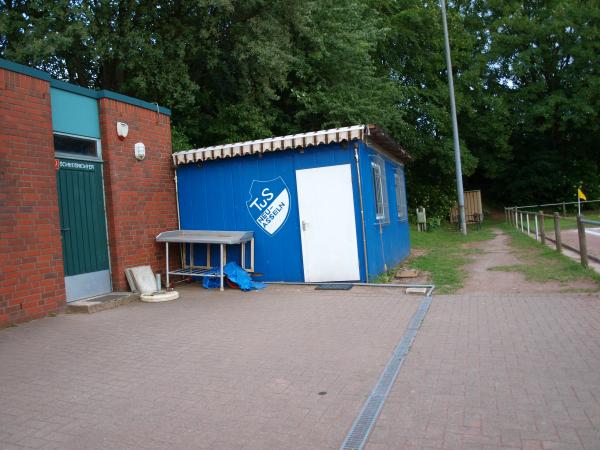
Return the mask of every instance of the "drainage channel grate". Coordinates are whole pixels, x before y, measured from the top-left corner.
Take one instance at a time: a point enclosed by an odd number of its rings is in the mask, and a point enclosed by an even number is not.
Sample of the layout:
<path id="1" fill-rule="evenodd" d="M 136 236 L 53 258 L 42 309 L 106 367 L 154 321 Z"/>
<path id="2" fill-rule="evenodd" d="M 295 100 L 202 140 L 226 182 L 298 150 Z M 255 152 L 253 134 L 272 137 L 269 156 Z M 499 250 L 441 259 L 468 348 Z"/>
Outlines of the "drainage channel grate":
<path id="1" fill-rule="evenodd" d="M 325 284 L 320 284 L 314 289 L 317 290 L 349 290 L 353 288 L 352 284 L 332 283 L 323 283 Z"/>
<path id="2" fill-rule="evenodd" d="M 361 450 L 366 443 L 369 435 L 379 415 L 395 381 L 405 357 L 409 350 L 429 308 L 431 301 L 431 296 L 425 296 L 422 300 L 417 310 L 413 316 L 404 335 L 392 354 L 378 381 L 359 414 L 355 420 L 342 445 L 339 450 Z"/>

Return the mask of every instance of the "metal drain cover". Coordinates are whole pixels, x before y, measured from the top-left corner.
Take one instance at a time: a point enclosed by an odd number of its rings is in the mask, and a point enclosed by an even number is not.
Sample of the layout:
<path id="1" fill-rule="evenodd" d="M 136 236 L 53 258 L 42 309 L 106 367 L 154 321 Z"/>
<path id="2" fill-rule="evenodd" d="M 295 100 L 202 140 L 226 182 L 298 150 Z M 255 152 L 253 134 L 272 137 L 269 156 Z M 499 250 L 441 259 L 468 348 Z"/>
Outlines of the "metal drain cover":
<path id="1" fill-rule="evenodd" d="M 316 290 L 349 290 L 353 288 L 352 284 L 346 283 L 327 283 L 323 284 L 319 284 L 315 289 Z"/>

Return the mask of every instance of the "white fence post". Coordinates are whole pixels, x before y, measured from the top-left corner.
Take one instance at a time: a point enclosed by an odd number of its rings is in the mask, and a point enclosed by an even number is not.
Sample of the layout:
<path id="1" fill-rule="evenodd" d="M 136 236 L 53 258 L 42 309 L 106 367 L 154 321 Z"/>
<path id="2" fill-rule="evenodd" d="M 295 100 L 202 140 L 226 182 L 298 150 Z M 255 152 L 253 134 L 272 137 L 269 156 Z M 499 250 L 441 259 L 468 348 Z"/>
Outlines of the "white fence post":
<path id="1" fill-rule="evenodd" d="M 520 215 L 521 225 L 521 232 L 524 232 L 524 227 L 523 214 L 521 211 Z"/>
<path id="2" fill-rule="evenodd" d="M 538 225 L 538 221 L 537 212 L 534 216 L 535 220 L 535 238 L 536 242 L 537 242 L 539 238 Z"/>
<path id="3" fill-rule="evenodd" d="M 530 226 L 529 213 L 526 213 L 527 230 L 527 235 L 530 236 Z"/>

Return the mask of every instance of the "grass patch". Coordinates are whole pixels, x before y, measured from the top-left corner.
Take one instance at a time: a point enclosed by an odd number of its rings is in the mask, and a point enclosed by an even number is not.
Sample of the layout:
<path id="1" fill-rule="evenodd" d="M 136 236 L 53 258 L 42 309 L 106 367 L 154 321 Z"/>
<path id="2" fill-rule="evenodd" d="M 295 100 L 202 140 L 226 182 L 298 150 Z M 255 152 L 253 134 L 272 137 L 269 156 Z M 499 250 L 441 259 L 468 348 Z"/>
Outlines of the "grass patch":
<path id="1" fill-rule="evenodd" d="M 570 216 L 560 218 L 560 224 L 561 230 L 572 229 L 577 228 L 577 219 L 576 215 Z M 584 218 L 589 220 L 596 221 L 600 221 L 600 211 L 595 210 L 593 211 L 584 211 L 583 214 Z M 553 219 L 545 219 L 550 220 L 553 231 Z M 585 225 L 589 227 L 591 225 Z"/>
<path id="2" fill-rule="evenodd" d="M 509 271 L 523 272 L 527 280 L 539 282 L 548 282 L 553 281 L 563 283 L 586 280 L 596 282 L 596 289 L 600 289 L 600 275 L 593 270 L 582 266 L 576 261 L 555 251 L 551 248 L 543 245 L 531 238 L 517 231 L 508 224 L 499 225 L 510 238 L 510 244 L 515 250 L 517 257 L 523 260 L 524 264 L 518 264 L 492 267 L 488 270 Z"/>
<path id="3" fill-rule="evenodd" d="M 421 256 L 411 257 L 403 266 L 427 272 L 431 275 L 432 283 L 436 285 L 436 292 L 446 294 L 454 292 L 462 287 L 467 274 L 461 267 L 473 261 L 469 256 L 482 251 L 475 248 L 465 248 L 465 244 L 479 242 L 491 239 L 495 236 L 490 229 L 498 224 L 487 220 L 479 231 L 474 227 L 469 227 L 467 237 L 459 233 L 454 226 L 445 225 L 430 232 L 417 232 L 416 227 L 411 227 L 411 247 L 420 250 L 425 250 L 425 254 Z"/>
<path id="4" fill-rule="evenodd" d="M 395 278 L 395 275 L 397 268 L 393 268 L 376 276 L 375 278 L 368 280 L 372 283 L 379 284 L 387 284 L 391 283 L 396 282 Z"/>

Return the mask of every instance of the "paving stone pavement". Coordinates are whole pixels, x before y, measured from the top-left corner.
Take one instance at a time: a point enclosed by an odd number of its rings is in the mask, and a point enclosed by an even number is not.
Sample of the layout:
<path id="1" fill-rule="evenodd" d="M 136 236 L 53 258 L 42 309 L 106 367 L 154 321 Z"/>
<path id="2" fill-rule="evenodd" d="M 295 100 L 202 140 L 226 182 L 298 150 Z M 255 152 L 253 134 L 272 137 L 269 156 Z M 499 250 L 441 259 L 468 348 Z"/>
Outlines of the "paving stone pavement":
<path id="1" fill-rule="evenodd" d="M 197 448 L 236 449 L 338 448 L 418 305 L 420 298 L 404 296 L 394 289 L 355 288 L 348 292 L 315 291 L 306 287 L 270 286 L 266 291 L 252 294 L 207 292 L 197 287 L 184 287 L 182 300 L 164 304 L 134 304 L 93 315 L 60 315 L 0 331 L 0 449 L 27 448 L 77 449 Z M 600 299 L 597 294 L 526 294 L 436 296 L 366 446 L 370 450 L 410 449 L 600 449 Z"/>
<path id="2" fill-rule="evenodd" d="M 548 294 L 467 294 L 459 296 L 435 296 L 427 316 L 368 441 L 367 450 L 408 449 L 600 449 L 600 299 L 597 294 Z"/>
<path id="3" fill-rule="evenodd" d="M 316 291 L 311 287 L 270 286 L 263 292 L 252 293 L 207 291 L 198 286 L 183 286 L 181 300 L 160 304 L 133 304 L 91 315 L 65 315 L 39 320 L 0 331 L 0 449 L 27 448 L 66 449 L 205 449 L 338 448 L 419 304 L 419 297 L 410 297 L 393 288 L 355 288 L 350 291 Z"/>

